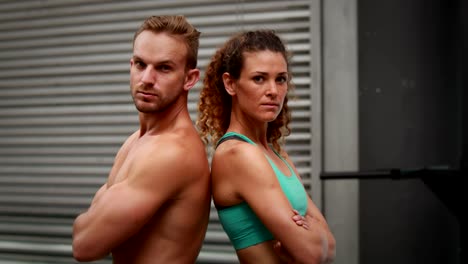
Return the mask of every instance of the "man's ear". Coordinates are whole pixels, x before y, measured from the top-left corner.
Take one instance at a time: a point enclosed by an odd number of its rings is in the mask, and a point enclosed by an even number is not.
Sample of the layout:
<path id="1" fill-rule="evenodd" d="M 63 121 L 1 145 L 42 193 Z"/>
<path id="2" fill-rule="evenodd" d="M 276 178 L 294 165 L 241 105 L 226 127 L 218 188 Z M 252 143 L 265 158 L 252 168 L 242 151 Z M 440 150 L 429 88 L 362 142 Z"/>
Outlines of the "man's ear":
<path id="1" fill-rule="evenodd" d="M 188 91 L 189 90 L 198 82 L 200 77 L 200 73 L 199 69 L 189 69 L 187 73 L 185 82 L 184 86 L 184 90 Z"/>
<path id="2" fill-rule="evenodd" d="M 232 78 L 231 77 L 229 73 L 225 72 L 226 73 L 223 73 L 222 77 L 225 89 L 226 90 L 228 94 L 232 96 L 236 94 L 235 85 L 235 80 Z"/>

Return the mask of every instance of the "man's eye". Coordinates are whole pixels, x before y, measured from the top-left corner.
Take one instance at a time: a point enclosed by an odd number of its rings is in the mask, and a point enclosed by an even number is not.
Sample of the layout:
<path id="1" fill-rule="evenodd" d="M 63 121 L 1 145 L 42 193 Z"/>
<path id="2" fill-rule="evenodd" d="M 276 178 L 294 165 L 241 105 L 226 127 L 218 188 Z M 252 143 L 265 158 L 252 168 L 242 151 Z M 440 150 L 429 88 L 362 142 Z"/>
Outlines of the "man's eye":
<path id="1" fill-rule="evenodd" d="M 140 69 L 144 69 L 146 66 L 143 62 L 139 61 L 136 61 L 135 64 L 136 67 Z"/>
<path id="2" fill-rule="evenodd" d="M 164 72 L 170 71 L 171 69 L 171 67 L 167 65 L 161 65 L 157 68 L 160 68 L 158 69 Z"/>

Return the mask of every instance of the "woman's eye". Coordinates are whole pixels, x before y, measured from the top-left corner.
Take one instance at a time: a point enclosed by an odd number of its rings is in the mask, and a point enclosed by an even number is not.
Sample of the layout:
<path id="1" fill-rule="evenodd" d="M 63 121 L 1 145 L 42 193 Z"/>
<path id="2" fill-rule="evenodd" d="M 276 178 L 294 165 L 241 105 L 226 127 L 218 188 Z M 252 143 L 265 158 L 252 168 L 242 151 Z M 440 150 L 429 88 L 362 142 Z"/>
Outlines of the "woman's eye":
<path id="1" fill-rule="evenodd" d="M 262 82 L 264 79 L 264 77 L 262 76 L 256 76 L 252 78 L 254 79 L 253 80 L 258 83 L 258 82 Z"/>
<path id="2" fill-rule="evenodd" d="M 287 82 L 287 78 L 283 76 L 282 77 L 278 77 L 277 80 L 278 83 L 283 83 Z"/>

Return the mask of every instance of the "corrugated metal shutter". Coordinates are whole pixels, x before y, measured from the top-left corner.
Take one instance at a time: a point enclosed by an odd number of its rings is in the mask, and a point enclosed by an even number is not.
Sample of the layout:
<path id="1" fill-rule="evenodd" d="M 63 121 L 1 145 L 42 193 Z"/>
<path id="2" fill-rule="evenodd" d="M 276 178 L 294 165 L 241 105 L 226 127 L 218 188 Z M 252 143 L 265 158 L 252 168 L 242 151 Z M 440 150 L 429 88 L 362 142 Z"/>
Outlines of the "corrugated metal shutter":
<path id="1" fill-rule="evenodd" d="M 241 29 L 262 28 L 274 28 L 284 38 L 295 55 L 293 67 L 297 99 L 290 102 L 294 112 L 292 127 L 293 133 L 288 140 L 288 148 L 307 184 L 311 177 L 311 140 L 310 107 L 311 103 L 310 52 L 310 1 L 261 1 L 240 0 L 210 1 L 206 0 L 152 1 L 31 0 L 27 1 L 1 1 L 0 6 L 0 113 L 0 263 L 71 263 L 71 226 L 76 215 L 87 208 L 95 191 L 106 179 L 116 152 L 127 136 L 138 127 L 137 115 L 129 94 L 129 62 L 133 33 L 146 16 L 162 14 L 183 14 L 202 31 L 199 65 L 203 71 L 215 49 L 231 34 Z M 198 263 L 237 263 L 236 256 L 218 221 L 216 212 L 213 208 L 206 238 Z M 201 81 L 189 96 L 189 108 L 194 120 Z M 109 263 L 111 259 L 105 259 L 101 263 Z"/>

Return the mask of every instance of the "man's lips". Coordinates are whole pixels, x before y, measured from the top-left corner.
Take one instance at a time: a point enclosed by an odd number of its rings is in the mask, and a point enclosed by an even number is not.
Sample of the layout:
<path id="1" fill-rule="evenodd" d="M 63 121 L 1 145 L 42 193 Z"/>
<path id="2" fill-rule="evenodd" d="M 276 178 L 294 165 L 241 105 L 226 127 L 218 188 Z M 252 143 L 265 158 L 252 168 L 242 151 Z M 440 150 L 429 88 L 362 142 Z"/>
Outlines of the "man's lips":
<path id="1" fill-rule="evenodd" d="M 155 94 L 147 92 L 141 91 L 140 91 L 137 93 L 144 95 L 150 95 L 155 96 Z"/>
<path id="2" fill-rule="evenodd" d="M 146 99 L 152 98 L 156 96 L 157 95 L 152 93 L 140 91 L 138 92 L 137 93 L 137 94 Z"/>

